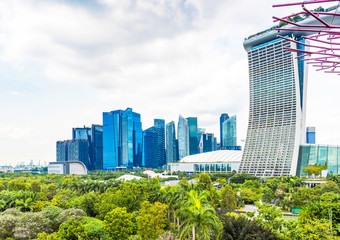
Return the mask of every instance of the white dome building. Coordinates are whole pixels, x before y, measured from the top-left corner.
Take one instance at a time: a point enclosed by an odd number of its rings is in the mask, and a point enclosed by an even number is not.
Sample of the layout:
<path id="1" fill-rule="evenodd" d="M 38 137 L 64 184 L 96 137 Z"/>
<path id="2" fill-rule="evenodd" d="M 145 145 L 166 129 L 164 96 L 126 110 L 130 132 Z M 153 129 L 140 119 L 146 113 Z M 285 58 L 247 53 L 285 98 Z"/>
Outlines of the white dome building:
<path id="1" fill-rule="evenodd" d="M 168 163 L 168 170 L 171 172 L 176 172 L 178 171 L 190 173 L 197 172 L 207 172 L 211 173 L 218 172 L 227 172 L 238 171 L 239 167 L 242 157 L 242 151 L 232 150 L 218 150 L 220 151 L 215 151 L 187 156 L 183 158 L 183 159 L 176 163 Z"/>

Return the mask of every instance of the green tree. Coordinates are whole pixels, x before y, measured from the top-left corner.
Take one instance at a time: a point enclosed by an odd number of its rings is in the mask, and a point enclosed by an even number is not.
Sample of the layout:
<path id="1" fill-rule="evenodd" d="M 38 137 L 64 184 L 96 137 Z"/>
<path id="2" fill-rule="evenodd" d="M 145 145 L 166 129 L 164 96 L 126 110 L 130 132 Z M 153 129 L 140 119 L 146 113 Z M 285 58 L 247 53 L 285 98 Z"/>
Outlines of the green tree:
<path id="1" fill-rule="evenodd" d="M 83 225 L 78 221 L 73 218 L 71 218 L 66 222 L 68 223 L 62 223 L 59 228 L 59 230 L 57 234 L 62 240 L 84 240 L 88 239 L 86 231 Z"/>
<path id="2" fill-rule="evenodd" d="M 0 239 L 5 239 L 14 235 L 14 231 L 17 223 L 18 223 L 19 219 L 17 216 L 15 216 L 8 214 L 4 214 L 0 215 Z"/>
<path id="3" fill-rule="evenodd" d="M 31 182 L 31 190 L 34 192 L 41 192 L 41 185 L 39 180 L 34 180 L 36 181 Z"/>
<path id="4" fill-rule="evenodd" d="M 261 222 L 267 227 L 274 229 L 278 229 L 281 225 L 281 223 L 280 219 L 282 218 L 282 214 L 280 208 L 277 207 L 273 205 L 269 204 L 262 203 L 257 205 L 258 209 L 258 214 L 255 219 Z"/>
<path id="5" fill-rule="evenodd" d="M 117 207 L 106 215 L 104 220 L 103 223 L 103 228 L 108 234 L 108 238 L 113 240 L 128 239 L 128 238 L 132 233 L 132 215 L 126 211 L 126 208 L 123 208 Z"/>
<path id="6" fill-rule="evenodd" d="M 227 185 L 221 189 L 220 193 L 221 203 L 220 202 L 221 209 L 229 211 L 233 210 L 237 207 L 236 206 L 237 201 L 233 191 L 232 187 L 228 185 Z"/>
<path id="7" fill-rule="evenodd" d="M 27 198 L 26 200 L 16 200 L 16 204 L 17 208 L 23 212 L 30 211 L 33 209 L 34 202 L 33 202 L 31 198 Z"/>
<path id="8" fill-rule="evenodd" d="M 182 221 L 179 238 L 182 239 L 186 239 L 191 237 L 194 240 L 198 237 L 198 239 L 205 240 L 214 239 L 219 237 L 222 226 L 221 222 L 217 216 L 214 208 L 210 204 L 208 200 L 208 192 L 205 191 L 199 194 L 195 190 L 191 190 L 189 194 L 189 198 L 183 205 L 179 212 L 180 217 Z"/>
<path id="9" fill-rule="evenodd" d="M 211 179 L 208 173 L 200 173 L 199 178 L 198 184 L 201 185 L 204 190 L 206 190 L 210 191 L 212 183 Z"/>
<path id="10" fill-rule="evenodd" d="M 249 240 L 253 239 L 270 240 L 276 240 L 277 238 L 273 232 L 268 228 L 263 226 L 261 222 L 255 221 L 234 213 L 228 213 L 225 218 L 223 222 L 223 231 L 221 240 Z"/>
<path id="11" fill-rule="evenodd" d="M 154 205 L 147 201 L 145 201 L 144 203 L 143 201 L 141 208 L 139 212 L 139 216 L 136 219 L 137 224 L 138 228 L 137 233 L 144 239 L 150 240 L 155 239 L 164 232 L 164 230 L 167 225 L 167 217 L 168 206 L 159 202 L 155 202 Z"/>
<path id="12" fill-rule="evenodd" d="M 89 217 L 85 217 L 82 221 L 82 223 L 84 226 L 88 236 L 91 239 L 106 239 L 106 237 L 107 233 L 104 231 L 103 226 L 103 222 L 100 220 L 95 218 Z"/>

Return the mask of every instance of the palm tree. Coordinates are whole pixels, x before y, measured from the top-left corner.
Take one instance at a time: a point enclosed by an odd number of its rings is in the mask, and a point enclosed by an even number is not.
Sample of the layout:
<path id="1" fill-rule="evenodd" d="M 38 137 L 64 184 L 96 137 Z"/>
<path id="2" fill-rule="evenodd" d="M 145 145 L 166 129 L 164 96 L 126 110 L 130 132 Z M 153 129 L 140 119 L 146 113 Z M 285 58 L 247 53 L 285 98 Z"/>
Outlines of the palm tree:
<path id="1" fill-rule="evenodd" d="M 184 205 L 179 212 L 180 217 L 182 221 L 181 229 L 179 239 L 187 239 L 192 237 L 193 240 L 197 237 L 202 240 L 208 240 L 213 239 L 220 236 L 220 232 L 222 228 L 222 224 L 216 214 L 215 209 L 211 205 L 208 200 L 209 195 L 207 191 L 204 191 L 199 194 L 195 190 L 191 190 L 187 201 Z"/>
<path id="2" fill-rule="evenodd" d="M 31 198 L 27 198 L 26 200 L 16 200 L 16 205 L 20 211 L 26 212 L 27 210 L 30 211 L 33 209 L 34 202 L 33 202 Z"/>

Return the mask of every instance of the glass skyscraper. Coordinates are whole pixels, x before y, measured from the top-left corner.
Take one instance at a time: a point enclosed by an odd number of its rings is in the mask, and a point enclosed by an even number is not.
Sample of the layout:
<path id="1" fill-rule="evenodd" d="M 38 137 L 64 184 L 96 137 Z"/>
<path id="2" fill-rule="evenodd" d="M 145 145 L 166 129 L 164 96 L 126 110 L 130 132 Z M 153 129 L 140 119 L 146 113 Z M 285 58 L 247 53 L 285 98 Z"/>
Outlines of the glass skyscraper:
<path id="1" fill-rule="evenodd" d="M 202 138 L 203 140 L 203 152 L 208 152 L 215 151 L 216 149 L 216 138 L 215 138 L 213 133 L 206 133 L 208 134 L 203 134 Z"/>
<path id="2" fill-rule="evenodd" d="M 278 38 L 276 31 L 267 31 L 251 37 L 244 42 L 244 47 L 248 53 L 249 71 L 250 95 L 250 104 L 248 128 L 244 152 L 241 162 L 239 171 L 258 176 L 269 176 L 296 175 L 297 164 L 299 148 L 299 144 L 305 142 L 305 127 L 306 83 L 307 79 L 306 74 L 306 68 L 301 58 L 295 59 L 297 55 L 284 49 L 284 47 L 295 48 L 303 48 L 303 46 Z M 284 36 L 288 35 L 292 36 L 292 32 L 284 31 L 279 33 Z"/>
<path id="3" fill-rule="evenodd" d="M 315 127 L 307 127 L 306 136 L 306 143 L 309 144 L 314 144 L 316 143 L 316 139 L 315 134 L 316 136 Z"/>
<path id="4" fill-rule="evenodd" d="M 188 122 L 183 116 L 179 115 L 178 128 L 177 135 L 178 133 L 178 144 L 179 160 L 180 160 L 186 156 L 190 155 L 189 154 L 189 129 Z"/>
<path id="5" fill-rule="evenodd" d="M 189 153 L 190 155 L 197 154 L 198 152 L 198 145 L 197 141 L 198 133 L 197 121 L 197 117 L 188 117 L 190 118 L 186 118 L 188 122 L 189 130 Z"/>
<path id="6" fill-rule="evenodd" d="M 158 168 L 157 149 L 157 139 L 158 135 L 157 131 L 154 126 L 143 131 L 143 151 L 142 162 L 142 166 L 148 168 Z"/>
<path id="7" fill-rule="evenodd" d="M 166 165 L 165 146 L 165 120 L 161 119 L 154 119 L 154 127 L 157 133 L 157 151 L 156 156 L 158 164 L 159 167 L 163 167 Z"/>
<path id="8" fill-rule="evenodd" d="M 119 110 L 103 113 L 103 166 L 104 170 L 113 170 L 119 166 L 124 166 L 131 169 L 134 166 L 140 166 L 142 162 L 142 125 L 140 119 L 140 114 L 133 112 L 131 108 L 127 108 L 125 111 Z"/>
<path id="9" fill-rule="evenodd" d="M 109 170 L 107 171 L 115 170 L 115 168 L 122 165 L 122 160 L 121 162 L 122 156 L 122 124 L 121 117 L 122 119 L 123 110 L 115 110 L 117 111 L 105 112 L 103 114 L 103 170 Z"/>
<path id="10" fill-rule="evenodd" d="M 228 118 L 229 120 L 229 115 L 227 113 L 223 113 L 222 115 L 221 113 L 220 120 L 220 147 L 223 147 L 224 146 L 223 141 L 223 124 Z"/>
<path id="11" fill-rule="evenodd" d="M 237 134 L 236 129 L 236 116 L 233 116 L 229 118 L 222 123 L 222 141 L 223 145 L 220 146 L 224 147 L 234 147 L 237 145 L 237 141 L 236 134 Z"/>
<path id="12" fill-rule="evenodd" d="M 56 144 L 56 160 L 57 162 L 68 161 L 68 142 L 67 140 L 65 141 L 57 141 Z"/>
<path id="13" fill-rule="evenodd" d="M 175 127 L 175 123 L 176 122 L 172 121 L 166 124 L 166 161 L 167 163 L 176 162 L 178 161 L 178 151 L 176 137 Z"/>

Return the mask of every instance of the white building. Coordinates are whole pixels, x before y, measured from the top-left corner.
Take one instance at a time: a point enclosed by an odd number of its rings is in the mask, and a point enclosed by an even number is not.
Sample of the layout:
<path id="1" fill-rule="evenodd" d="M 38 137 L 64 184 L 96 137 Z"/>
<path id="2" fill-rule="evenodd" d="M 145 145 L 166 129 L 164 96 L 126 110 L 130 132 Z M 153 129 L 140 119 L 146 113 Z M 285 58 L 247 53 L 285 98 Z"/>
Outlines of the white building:
<path id="1" fill-rule="evenodd" d="M 87 173 L 87 169 L 83 162 L 77 161 L 61 161 L 59 162 L 50 162 L 48 166 L 48 174 L 71 174 L 86 175 Z"/>
<path id="2" fill-rule="evenodd" d="M 204 153 L 187 156 L 183 158 L 183 159 L 176 163 L 168 163 L 168 170 L 171 172 L 176 172 L 178 171 L 190 173 L 197 172 L 206 172 L 210 173 L 219 172 L 227 172 L 238 171 L 240 163 L 242 156 L 242 151 L 230 150 L 218 150 L 220 151 L 215 151 Z"/>

